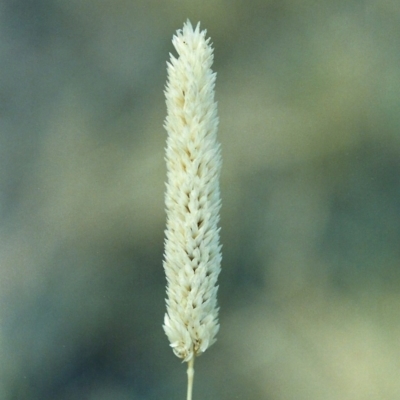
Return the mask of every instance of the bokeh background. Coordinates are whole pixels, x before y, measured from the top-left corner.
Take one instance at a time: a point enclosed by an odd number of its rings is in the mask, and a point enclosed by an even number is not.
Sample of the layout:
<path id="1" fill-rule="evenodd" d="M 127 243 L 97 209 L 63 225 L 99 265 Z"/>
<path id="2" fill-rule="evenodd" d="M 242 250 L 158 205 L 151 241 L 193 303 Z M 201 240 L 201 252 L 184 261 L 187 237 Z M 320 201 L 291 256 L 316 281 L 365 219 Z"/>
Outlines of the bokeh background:
<path id="1" fill-rule="evenodd" d="M 173 355 L 162 329 L 166 283 L 162 266 L 165 215 L 163 202 L 165 177 L 164 152 L 166 134 L 162 126 L 166 113 L 163 94 L 172 36 L 187 18 L 207 29 L 214 43 L 220 123 L 219 135 L 223 152 L 221 238 L 224 247 L 219 296 L 221 328 L 217 343 L 196 361 L 194 399 L 337 400 L 399 400 L 400 389 L 400 2 L 393 0 L 253 0 L 157 0 L 1 0 L 0 5 L 0 394 L 1 400 L 145 400 L 186 398 L 186 366 Z"/>

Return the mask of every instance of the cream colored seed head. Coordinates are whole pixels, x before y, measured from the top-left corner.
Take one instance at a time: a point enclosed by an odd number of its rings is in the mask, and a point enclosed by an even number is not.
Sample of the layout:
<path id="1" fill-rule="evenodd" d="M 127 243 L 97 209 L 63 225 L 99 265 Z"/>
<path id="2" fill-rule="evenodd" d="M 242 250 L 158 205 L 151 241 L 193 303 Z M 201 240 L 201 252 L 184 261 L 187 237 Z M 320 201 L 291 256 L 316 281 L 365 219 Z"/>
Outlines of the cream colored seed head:
<path id="1" fill-rule="evenodd" d="M 205 30 L 201 31 L 199 23 L 194 30 L 191 24 L 188 20 L 173 38 L 173 44 L 179 56 L 177 59 L 172 54 L 168 66 L 168 80 L 165 92 L 167 109 L 167 115 L 164 126 L 168 134 L 166 150 L 167 178 L 165 199 L 167 215 L 164 266 L 167 279 L 167 311 L 164 322 L 164 328 L 175 354 L 186 362 L 202 353 L 216 341 L 215 337 L 218 331 L 217 280 L 220 271 L 221 257 L 221 247 L 219 243 L 219 219 L 220 201 L 219 178 L 221 166 L 220 146 L 216 137 L 218 124 L 217 107 L 214 97 L 214 90 L 216 74 L 212 72 L 213 50 Z"/>

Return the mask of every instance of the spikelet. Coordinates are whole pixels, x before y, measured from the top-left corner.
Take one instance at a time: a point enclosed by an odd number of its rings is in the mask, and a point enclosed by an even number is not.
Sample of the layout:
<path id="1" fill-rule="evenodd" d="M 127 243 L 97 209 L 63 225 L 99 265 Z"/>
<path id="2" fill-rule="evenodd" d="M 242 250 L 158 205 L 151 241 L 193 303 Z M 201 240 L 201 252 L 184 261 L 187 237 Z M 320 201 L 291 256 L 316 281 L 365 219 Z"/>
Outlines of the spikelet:
<path id="1" fill-rule="evenodd" d="M 194 30 L 189 19 L 173 38 L 173 44 L 179 56 L 177 59 L 171 54 L 168 64 L 168 80 L 165 91 L 167 110 L 167 115 L 164 126 L 168 134 L 166 150 L 167 178 L 165 199 L 167 218 L 164 260 L 164 267 L 167 279 L 167 310 L 163 326 L 175 354 L 185 361 L 190 361 L 196 356 L 201 354 L 216 341 L 215 337 L 218 331 L 217 282 L 222 258 L 218 227 L 220 204 L 219 176 L 222 162 L 217 135 L 218 122 L 217 105 L 214 99 L 214 90 L 216 74 L 212 72 L 213 52 L 209 39 L 205 38 L 206 30 L 200 31 L 200 22 Z"/>

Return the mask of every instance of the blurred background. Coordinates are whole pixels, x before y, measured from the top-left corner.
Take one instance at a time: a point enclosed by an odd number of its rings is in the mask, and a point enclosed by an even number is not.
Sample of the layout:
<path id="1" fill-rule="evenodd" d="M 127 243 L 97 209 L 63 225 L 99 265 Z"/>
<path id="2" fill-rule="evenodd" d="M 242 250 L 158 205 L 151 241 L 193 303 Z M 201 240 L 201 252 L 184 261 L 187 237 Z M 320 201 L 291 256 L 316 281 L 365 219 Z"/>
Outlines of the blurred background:
<path id="1" fill-rule="evenodd" d="M 165 132 L 162 126 L 166 113 L 163 92 L 172 36 L 187 18 L 206 29 L 214 44 L 220 124 L 219 135 L 223 151 L 221 238 L 224 247 L 219 295 L 221 328 L 217 343 L 196 361 L 194 399 L 337 400 L 397 400 L 400 396 L 400 2 L 393 0 L 258 0 L 129 0 L 1 0 L 0 5 L 0 394 L 2 400 L 131 400 L 184 399 L 186 391 L 186 365 L 174 356 L 162 328 L 165 307 L 165 279 L 162 266 L 164 231 Z"/>

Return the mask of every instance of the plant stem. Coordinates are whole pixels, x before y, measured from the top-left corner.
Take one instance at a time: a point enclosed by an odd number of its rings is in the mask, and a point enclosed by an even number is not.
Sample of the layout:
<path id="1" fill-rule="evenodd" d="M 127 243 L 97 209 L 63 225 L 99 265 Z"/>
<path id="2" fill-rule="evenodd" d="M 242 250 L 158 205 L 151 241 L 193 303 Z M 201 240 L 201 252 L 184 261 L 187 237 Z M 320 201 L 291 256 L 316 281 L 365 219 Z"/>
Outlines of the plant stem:
<path id="1" fill-rule="evenodd" d="M 187 376 L 188 374 L 188 385 L 187 396 L 187 400 L 192 400 L 193 378 L 194 380 L 194 361 L 195 357 L 194 355 L 188 363 Z"/>

